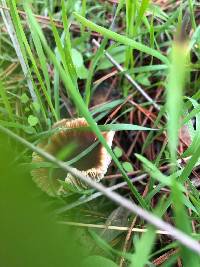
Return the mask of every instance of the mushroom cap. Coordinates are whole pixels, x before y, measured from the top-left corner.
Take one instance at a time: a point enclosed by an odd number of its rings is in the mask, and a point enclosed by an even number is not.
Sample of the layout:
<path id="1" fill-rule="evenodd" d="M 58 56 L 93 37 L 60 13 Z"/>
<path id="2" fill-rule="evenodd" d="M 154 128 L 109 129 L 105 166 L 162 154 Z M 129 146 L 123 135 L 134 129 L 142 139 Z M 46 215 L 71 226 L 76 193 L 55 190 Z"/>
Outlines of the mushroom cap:
<path id="1" fill-rule="evenodd" d="M 98 140 L 95 134 L 90 129 L 88 124 L 84 118 L 78 118 L 74 119 L 64 119 L 54 124 L 52 129 L 58 129 L 51 136 L 44 141 L 38 144 L 38 146 L 50 154 L 56 157 L 64 149 L 68 150 L 70 143 L 74 149 L 66 155 L 63 161 L 69 161 L 75 158 L 92 145 L 95 145 L 91 150 L 72 164 L 72 167 L 82 172 L 85 176 L 98 182 L 103 178 L 111 161 L 111 158 L 107 151 L 101 143 L 96 142 Z M 89 187 L 79 179 L 68 173 L 67 173 L 60 169 L 48 168 L 44 167 L 40 167 L 32 170 L 31 174 L 36 184 L 44 191 L 51 196 L 61 195 L 65 193 L 67 184 L 69 188 L 78 191 Z M 110 148 L 111 147 L 115 131 L 110 131 L 102 133 Z M 44 158 L 34 152 L 32 156 L 32 163 L 40 163 L 45 162 Z M 59 179 L 65 182 L 66 186 L 63 186 Z"/>

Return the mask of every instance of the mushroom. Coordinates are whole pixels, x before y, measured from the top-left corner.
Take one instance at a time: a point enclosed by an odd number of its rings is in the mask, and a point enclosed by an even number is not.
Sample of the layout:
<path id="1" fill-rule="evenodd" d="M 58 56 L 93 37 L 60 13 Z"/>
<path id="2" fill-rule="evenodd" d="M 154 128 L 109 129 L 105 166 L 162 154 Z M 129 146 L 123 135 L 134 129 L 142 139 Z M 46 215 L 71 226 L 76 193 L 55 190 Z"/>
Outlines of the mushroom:
<path id="1" fill-rule="evenodd" d="M 95 134 L 90 129 L 88 124 L 84 118 L 78 118 L 74 119 L 64 119 L 54 124 L 53 127 L 56 131 L 48 138 L 44 141 L 38 144 L 38 146 L 55 157 L 65 148 L 67 149 L 68 145 L 73 144 L 75 146 L 72 152 L 65 157 L 63 161 L 69 161 L 73 159 L 90 147 L 93 146 L 91 150 L 72 164 L 72 167 L 77 169 L 82 172 L 85 176 L 98 182 L 103 178 L 111 161 L 111 158 L 104 146 L 99 142 Z M 64 181 L 69 188 L 77 190 L 88 189 L 87 185 L 69 173 L 67 173 L 60 169 L 40 167 L 32 170 L 31 174 L 35 183 L 44 191 L 49 195 L 52 196 L 60 195 L 64 193 L 66 189 L 59 180 Z M 110 131 L 108 132 L 102 132 L 102 134 L 111 148 L 114 135 L 114 131 Z M 44 158 L 34 152 L 32 156 L 32 163 L 40 163 L 45 162 Z"/>

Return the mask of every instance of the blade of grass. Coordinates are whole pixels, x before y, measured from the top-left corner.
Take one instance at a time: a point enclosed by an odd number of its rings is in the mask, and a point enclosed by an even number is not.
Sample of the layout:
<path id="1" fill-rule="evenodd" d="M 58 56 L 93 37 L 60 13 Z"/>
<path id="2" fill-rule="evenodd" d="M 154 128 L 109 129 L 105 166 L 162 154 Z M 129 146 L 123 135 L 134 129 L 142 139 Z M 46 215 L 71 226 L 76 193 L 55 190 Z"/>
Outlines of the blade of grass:
<path id="1" fill-rule="evenodd" d="M 173 187 L 172 188 L 172 200 L 174 204 L 173 207 L 174 208 L 175 220 L 176 225 L 179 229 L 188 234 L 190 234 L 192 230 L 191 224 L 188 218 L 187 212 L 183 203 L 184 201 L 182 192 L 180 192 L 180 190 L 178 187 L 178 183 L 174 183 Z M 185 266 L 199 266 L 200 264 L 200 259 L 197 255 L 193 255 L 192 251 L 191 251 L 187 248 L 183 246 L 181 246 L 181 253 L 184 265 Z"/>
<path id="2" fill-rule="evenodd" d="M 50 15 L 50 20 L 54 37 L 56 42 L 57 47 L 60 54 L 62 64 L 63 64 L 65 71 L 69 73 L 71 78 L 77 86 L 77 76 L 73 64 L 70 51 L 71 45 L 70 40 L 68 37 L 66 47 L 65 51 L 60 38 L 56 27 L 51 16 Z"/>
<path id="3" fill-rule="evenodd" d="M 125 130 L 136 131 L 151 130 L 155 130 L 157 129 L 153 129 L 146 127 L 136 125 L 128 124 L 109 124 L 105 125 L 99 125 L 99 129 L 102 131 L 121 131 Z"/>
<path id="4" fill-rule="evenodd" d="M 173 44 L 171 60 L 171 64 L 169 76 L 169 83 L 167 93 L 167 105 L 169 118 L 168 121 L 168 128 L 169 148 L 171 156 L 171 162 L 176 166 L 177 157 L 178 133 L 180 125 L 180 119 L 182 111 L 182 105 L 183 91 L 185 83 L 186 69 L 186 63 L 188 59 L 188 48 L 187 43 L 182 40 L 177 39 Z M 191 224 L 186 210 L 184 204 L 186 204 L 183 194 L 180 189 L 179 184 L 175 178 L 175 170 L 176 169 L 172 168 L 173 183 L 171 187 L 172 192 L 171 194 L 172 198 L 172 202 L 175 218 L 175 222 L 177 227 L 186 233 L 191 232 Z M 181 246 L 181 255 L 183 259 L 184 266 L 199 266 L 199 260 L 196 256 L 192 257 L 191 251 L 187 248 Z M 189 169 L 191 168 L 187 168 L 186 174 Z"/>
<path id="5" fill-rule="evenodd" d="M 134 26 L 135 21 L 136 7 L 136 2 L 138 1 L 126 0 L 126 36 L 127 36 L 131 39 L 132 39 L 134 35 L 134 31 L 135 25 Z M 130 68 L 133 68 L 134 64 L 133 52 L 133 48 L 132 47 L 128 47 L 127 46 L 126 51 L 125 68 L 128 69 L 130 65 Z"/>
<path id="6" fill-rule="evenodd" d="M 196 136 L 199 138 L 197 138 L 198 142 L 196 146 L 195 145 L 193 151 L 191 151 L 192 155 L 192 156 L 188 162 L 187 163 L 183 170 L 183 171 L 179 179 L 179 181 L 183 183 L 186 182 L 193 169 L 195 166 L 195 165 L 199 159 L 200 155 L 200 142 L 199 144 L 200 136 L 200 129 L 199 129 Z"/>
<path id="7" fill-rule="evenodd" d="M 131 261 L 132 263 L 128 266 L 131 267 L 135 267 L 133 266 L 141 267 L 146 266 L 144 265 L 148 262 L 148 258 L 154 243 L 156 236 L 155 231 L 153 227 L 148 227 L 148 228 L 147 232 L 143 234 L 139 241 L 136 242 L 135 247 L 135 252 L 132 257 Z M 142 254 L 141 252 L 142 250 Z"/>
<path id="8" fill-rule="evenodd" d="M 65 50 L 65 53 L 67 61 L 69 67 L 73 68 L 73 65 L 70 53 L 71 44 L 70 40 L 69 25 L 67 17 L 68 6 L 69 7 L 70 5 L 68 1 L 66 5 L 64 1 L 64 0 L 61 1 L 62 9 L 62 18 L 64 29 L 61 36 L 61 43 Z M 56 68 L 54 71 L 54 96 L 55 110 L 57 114 L 59 119 L 60 119 L 60 109 L 59 105 L 60 101 L 59 95 L 60 89 L 59 85 L 60 79 L 59 72 Z M 61 57 L 57 45 L 54 50 L 55 50 L 56 57 L 60 63 L 61 60 Z M 73 74 L 76 72 L 73 70 L 74 71 Z"/>
<path id="9" fill-rule="evenodd" d="M 11 121 L 14 122 L 14 118 L 12 108 L 10 104 L 10 102 L 8 98 L 4 87 L 2 82 L 1 81 L 0 79 L 0 96 L 2 97 L 2 101 L 3 101 L 5 107 Z"/>
<path id="10" fill-rule="evenodd" d="M 174 175 L 173 177 L 167 176 L 166 176 L 160 172 L 160 170 L 151 162 L 142 156 L 138 154 L 135 154 L 135 155 L 144 165 L 145 169 L 151 176 L 153 178 L 157 180 L 163 184 L 164 185 L 168 185 L 166 186 L 172 187 L 173 185 L 173 180 L 174 176 L 178 176 L 178 173 L 174 174 L 176 173 L 172 174 Z M 185 188 L 180 184 L 178 184 L 179 189 L 183 192 L 185 192 Z"/>
<path id="11" fill-rule="evenodd" d="M 150 0 L 142 0 L 141 3 L 137 18 L 135 28 L 135 32 L 136 34 L 137 30 L 140 26 L 144 15 L 149 5 Z"/>
<path id="12" fill-rule="evenodd" d="M 87 2 L 86 0 L 82 0 L 81 14 L 84 18 L 86 16 Z M 83 25 L 81 28 L 81 34 L 84 35 L 84 30 L 85 30 Z"/>
<path id="13" fill-rule="evenodd" d="M 145 266 L 148 262 L 149 257 L 152 249 L 153 248 L 156 237 L 156 232 L 154 227 L 150 226 L 147 227 L 147 232 L 143 234 L 141 238 L 135 243 L 135 251 L 133 255 L 132 254 L 131 265 L 130 263 L 129 267 L 135 267 L 133 266 L 141 267 Z M 162 198 L 159 202 L 157 206 L 154 210 L 154 214 L 157 214 L 160 218 L 161 211 L 163 206 L 164 198 Z M 142 250 L 142 254 L 141 252 Z"/>
<path id="14" fill-rule="evenodd" d="M 196 24 L 194 10 L 193 6 L 194 8 L 194 1 L 192 0 L 188 0 L 189 10 L 190 8 L 190 13 L 192 24 L 193 30 L 196 30 L 196 26 L 197 28 Z"/>
<path id="15" fill-rule="evenodd" d="M 47 60 L 44 53 L 40 40 L 34 30 L 30 24 L 31 37 L 32 35 L 33 40 L 37 53 L 40 64 L 43 74 L 43 75 L 45 79 L 46 86 L 47 88 L 48 94 L 50 97 L 51 99 L 51 93 L 50 82 L 48 70 L 47 65 Z"/>
<path id="16" fill-rule="evenodd" d="M 66 59 L 67 60 L 66 63 L 69 70 L 74 81 L 75 82 L 77 83 L 77 76 L 75 68 L 73 62 L 71 52 L 72 46 L 71 41 L 69 28 L 70 26 L 68 21 L 67 12 L 67 8 L 65 6 L 64 0 L 62 0 L 62 19 L 64 27 L 64 34 L 65 38 L 64 39 L 64 48 Z M 58 30 L 55 28 L 54 28 L 55 29 L 54 31 Z"/>
<path id="17" fill-rule="evenodd" d="M 82 17 L 82 16 L 75 12 L 74 15 L 79 22 L 85 26 L 95 31 L 100 33 L 108 38 L 115 40 L 117 42 L 124 44 L 133 48 L 140 51 L 153 56 L 157 58 L 167 65 L 169 64 L 169 63 L 168 59 L 159 52 L 146 46 L 127 37 L 114 32 L 98 25 Z"/>
<path id="18" fill-rule="evenodd" d="M 101 57 L 103 53 L 103 52 L 108 40 L 106 39 L 105 38 L 96 52 L 91 62 L 90 69 L 89 67 L 88 77 L 86 81 L 85 98 L 86 105 L 89 106 L 90 101 L 91 97 L 91 87 L 92 81 L 94 74 L 94 72 Z"/>
<path id="19" fill-rule="evenodd" d="M 184 88 L 186 69 L 186 64 L 188 57 L 188 51 L 187 46 L 184 42 L 183 44 L 178 41 L 173 44 L 171 59 L 171 64 L 167 89 L 167 107 L 169 119 L 168 120 L 168 136 L 169 148 L 171 156 L 171 160 L 175 165 L 176 161 L 176 152 L 178 141 L 178 133 L 180 125 L 180 119 L 182 107 L 183 88 Z"/>

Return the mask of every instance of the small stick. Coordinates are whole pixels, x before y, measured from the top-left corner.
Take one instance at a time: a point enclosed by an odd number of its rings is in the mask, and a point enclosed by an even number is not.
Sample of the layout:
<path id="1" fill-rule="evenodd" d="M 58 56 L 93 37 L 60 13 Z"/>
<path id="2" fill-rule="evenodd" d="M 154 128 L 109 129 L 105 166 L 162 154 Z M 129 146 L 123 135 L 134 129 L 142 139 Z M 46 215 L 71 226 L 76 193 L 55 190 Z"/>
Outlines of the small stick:
<path id="1" fill-rule="evenodd" d="M 126 226 L 116 226 L 112 225 L 94 224 L 80 223 L 76 222 L 66 221 L 59 221 L 58 223 L 67 225 L 72 226 L 84 227 L 91 228 L 105 229 L 110 230 L 124 231 L 128 231 L 131 229 L 130 228 Z M 143 233 L 147 232 L 148 229 L 144 228 L 134 228 L 134 227 L 130 230 L 133 232 Z M 156 234 L 165 235 L 169 235 L 169 233 L 165 231 L 157 230 L 156 229 Z"/>

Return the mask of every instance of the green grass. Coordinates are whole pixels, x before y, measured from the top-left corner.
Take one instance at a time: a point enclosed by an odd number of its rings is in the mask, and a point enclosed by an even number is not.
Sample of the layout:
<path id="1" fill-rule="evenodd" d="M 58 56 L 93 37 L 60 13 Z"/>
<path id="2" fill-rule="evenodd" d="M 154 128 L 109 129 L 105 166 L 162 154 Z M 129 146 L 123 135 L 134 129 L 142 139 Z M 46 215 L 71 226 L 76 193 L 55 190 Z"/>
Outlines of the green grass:
<path id="1" fill-rule="evenodd" d="M 37 151 L 37 144 L 51 136 L 55 130 L 50 129 L 53 124 L 63 118 L 84 117 L 100 143 L 106 148 L 112 159 L 106 178 L 101 181 L 103 185 L 109 188 L 124 182 L 117 192 L 122 198 L 121 206 L 125 206 L 125 197 L 149 213 L 145 218 L 136 210 L 133 218 L 133 209 L 126 215 L 121 215 L 118 210 L 119 202 L 114 203 L 112 193 L 105 195 L 104 189 L 95 185 L 93 189 L 77 191 L 73 189 L 67 194 L 52 198 L 45 196 L 45 205 L 51 210 L 50 215 L 58 221 L 67 222 L 82 223 L 86 228 L 74 227 L 77 237 L 87 251 L 83 260 L 88 267 L 93 262 L 98 266 L 145 266 L 155 266 L 157 259 L 163 259 L 162 266 L 177 266 L 179 260 L 183 266 L 199 266 L 200 260 L 198 253 L 193 251 L 192 245 L 199 239 L 200 209 L 200 199 L 198 182 L 200 160 L 199 69 L 200 64 L 199 29 L 195 2 L 191 0 L 183 2 L 177 7 L 174 0 L 170 6 L 159 6 L 148 0 L 136 1 L 122 1 L 115 5 L 112 0 L 104 2 L 87 0 L 77 1 L 34 1 L 34 3 L 7 0 L 0 1 L 0 5 L 6 5 L 8 9 L 1 9 L 5 17 L 0 18 L 0 123 L 0 130 L 15 139 L 13 150 L 18 153 L 13 160 L 21 168 L 27 169 L 27 179 L 31 179 L 29 173 L 31 169 L 40 167 L 57 168 L 63 166 L 70 172 L 70 168 L 79 159 L 87 155 L 95 146 L 90 147 L 65 164 L 57 165 L 55 158 L 40 165 L 31 163 L 32 150 Z M 151 214 L 182 231 L 175 235 L 176 243 L 170 234 L 165 235 L 156 233 L 158 225 L 150 220 Z M 139 87 L 159 105 L 157 109 L 141 95 L 137 88 L 128 81 L 124 74 L 129 74 Z M 106 131 L 116 131 L 113 146 L 109 147 L 102 133 Z M 113 59 L 124 67 L 124 72 L 113 73 L 117 67 L 105 56 L 105 51 L 109 53 Z M 89 230 L 90 225 L 116 225 L 120 229 Z M 120 227 L 129 226 L 137 215 L 133 230 L 121 231 Z M 131 178 L 136 178 L 142 174 L 146 177 L 139 181 L 132 183 Z M 134 232 L 134 228 L 149 230 L 141 234 Z M 99 49 L 91 42 L 94 37 L 100 44 Z M 71 153 L 70 147 L 62 149 L 64 154 Z M 182 233 L 186 233 L 186 243 L 182 239 Z M 37 198 L 44 194 L 38 190 Z M 22 16 L 19 10 L 25 12 L 26 16 Z M 20 141 L 24 146 L 19 148 Z M 7 137 L 9 145 L 11 140 Z"/>

